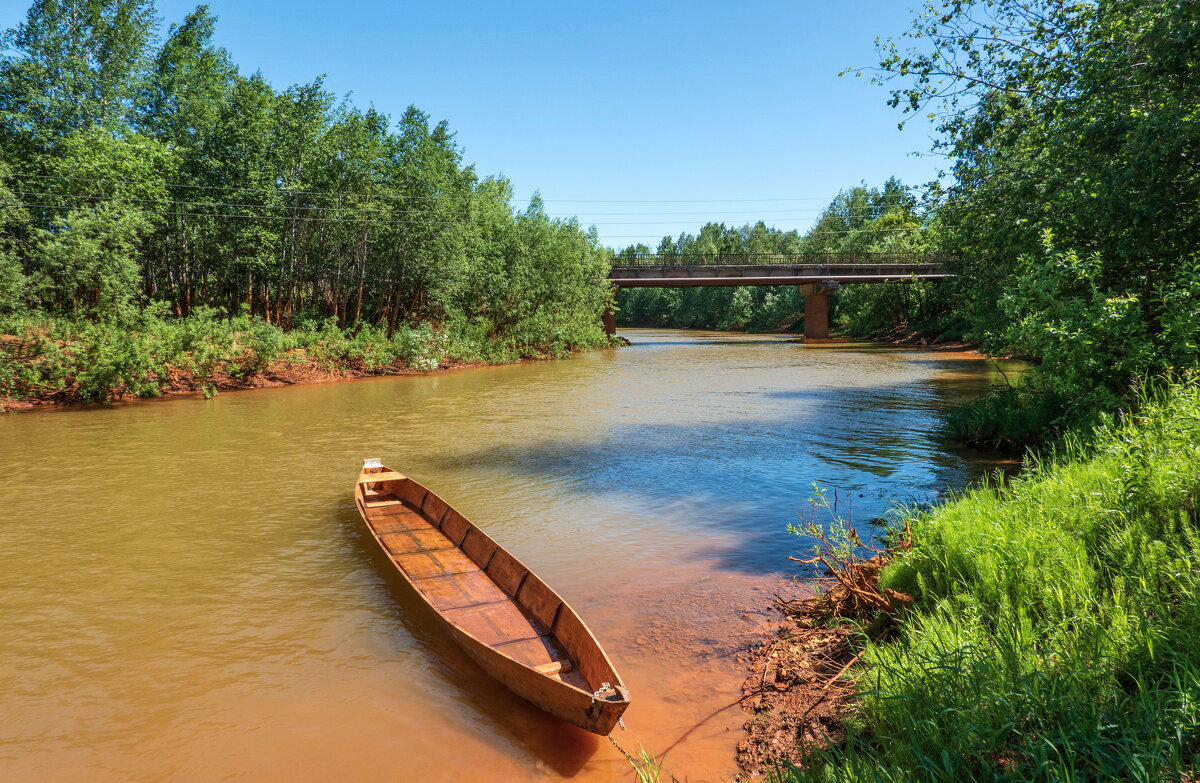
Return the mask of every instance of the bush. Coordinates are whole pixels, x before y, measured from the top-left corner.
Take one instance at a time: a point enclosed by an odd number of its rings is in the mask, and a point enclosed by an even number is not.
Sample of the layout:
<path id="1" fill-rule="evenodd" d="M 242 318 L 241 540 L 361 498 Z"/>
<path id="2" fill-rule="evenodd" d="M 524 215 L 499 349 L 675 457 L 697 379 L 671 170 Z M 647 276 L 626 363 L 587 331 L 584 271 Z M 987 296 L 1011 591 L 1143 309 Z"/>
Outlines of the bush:
<path id="1" fill-rule="evenodd" d="M 126 305 L 105 319 L 57 319 L 39 315 L 5 316 L 0 328 L 0 396 L 16 399 L 56 397 L 96 402 L 127 396 L 155 396 L 172 383 L 172 370 L 186 371 L 195 385 L 211 393 L 215 374 L 223 371 L 239 379 L 267 370 L 275 360 L 286 353 L 294 363 L 313 362 L 329 370 L 380 373 L 407 367 L 427 372 L 452 362 L 509 362 L 524 358 L 560 357 L 575 349 L 608 346 L 612 343 L 599 325 L 543 314 L 522 320 L 510 335 L 491 335 L 486 320 L 455 320 L 441 330 L 428 323 L 402 324 L 391 335 L 383 325 L 340 329 L 335 319 L 297 318 L 291 332 L 249 314 L 246 308 L 228 320 L 219 308 L 197 307 L 185 318 L 168 317 L 166 303 L 150 303 L 143 309 Z"/>

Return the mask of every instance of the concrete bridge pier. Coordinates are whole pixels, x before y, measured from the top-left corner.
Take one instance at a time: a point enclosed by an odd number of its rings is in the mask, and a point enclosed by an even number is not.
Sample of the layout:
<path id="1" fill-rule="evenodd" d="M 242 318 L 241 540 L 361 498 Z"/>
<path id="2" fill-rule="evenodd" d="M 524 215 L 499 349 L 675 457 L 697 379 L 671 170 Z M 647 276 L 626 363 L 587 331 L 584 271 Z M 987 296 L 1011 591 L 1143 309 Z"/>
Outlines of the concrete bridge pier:
<path id="1" fill-rule="evenodd" d="M 828 308 L 828 295 L 839 288 L 840 284 L 834 281 L 823 281 L 799 284 L 798 289 L 805 299 L 804 332 L 805 341 L 816 340 L 826 340 L 830 339 Z"/>
<path id="2" fill-rule="evenodd" d="M 619 288 L 617 285 L 611 285 L 610 296 L 602 315 L 602 324 L 604 331 L 607 336 L 612 337 L 616 335 L 615 309 L 615 304 Z"/>

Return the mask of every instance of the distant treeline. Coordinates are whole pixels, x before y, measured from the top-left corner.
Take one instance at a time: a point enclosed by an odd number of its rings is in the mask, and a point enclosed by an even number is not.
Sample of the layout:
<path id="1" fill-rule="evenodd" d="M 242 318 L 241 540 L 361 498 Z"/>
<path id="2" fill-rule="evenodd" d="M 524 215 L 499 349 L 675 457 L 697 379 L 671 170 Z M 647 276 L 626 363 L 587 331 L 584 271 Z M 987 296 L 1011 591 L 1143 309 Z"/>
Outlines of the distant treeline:
<path id="1" fill-rule="evenodd" d="M 525 352 L 603 341 L 598 321 L 608 298 L 606 251 L 573 220 L 551 220 L 536 197 L 523 211 L 513 211 L 511 185 L 503 178 L 481 177 L 465 161 L 450 129 L 411 106 L 398 120 L 334 97 L 319 80 L 277 91 L 259 74 L 241 75 L 227 52 L 213 43 L 215 19 L 203 5 L 161 35 L 151 0 L 35 0 L 24 23 L 4 34 L 0 76 L 0 316 L 27 313 L 104 319 L 157 300 L 178 317 L 204 306 L 220 308 L 231 317 L 244 312 L 285 328 L 332 319 L 343 329 L 363 323 L 388 329 L 421 321 L 464 328 L 484 339 L 507 341 Z"/>
<path id="2" fill-rule="evenodd" d="M 912 194 L 898 179 L 890 179 L 880 188 L 861 185 L 843 191 L 825 208 L 812 228 L 804 234 L 770 228 L 763 222 L 736 227 L 707 222 L 697 234 L 681 233 L 678 238 L 665 237 L 655 249 L 643 244 L 627 246 L 619 255 L 654 253 L 665 256 L 716 256 L 724 254 L 891 253 L 931 253 L 939 249 L 936 216 L 920 207 Z M 619 323 L 760 331 L 801 329 L 804 304 L 796 286 L 771 287 L 704 287 L 677 289 L 625 288 L 618 294 Z M 846 333 L 865 335 L 914 324 L 941 336 L 961 338 L 962 321 L 950 313 L 943 283 L 918 283 L 910 285 L 846 286 L 832 299 L 834 322 Z"/>

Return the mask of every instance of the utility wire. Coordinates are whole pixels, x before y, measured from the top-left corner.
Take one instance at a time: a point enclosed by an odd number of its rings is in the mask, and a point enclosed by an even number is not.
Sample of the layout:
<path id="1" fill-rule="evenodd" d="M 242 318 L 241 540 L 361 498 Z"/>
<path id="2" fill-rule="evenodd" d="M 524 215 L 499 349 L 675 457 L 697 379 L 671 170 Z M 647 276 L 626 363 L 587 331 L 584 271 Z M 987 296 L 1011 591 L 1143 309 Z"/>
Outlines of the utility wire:
<path id="1" fill-rule="evenodd" d="M 361 224 L 366 218 L 355 220 L 347 218 L 325 218 L 282 215 L 278 216 L 264 215 L 251 215 L 231 213 L 198 213 L 142 209 L 143 213 L 167 216 L 223 218 L 238 220 L 297 221 L 306 222 L 350 223 Z M 388 221 L 372 221 L 376 226 L 393 225 L 472 225 L 475 221 L 424 221 L 416 220 Z M 67 210 L 74 209 L 77 205 L 31 204 L 24 203 L 19 206 L 30 209 L 52 209 Z"/>
<path id="2" fill-rule="evenodd" d="M 419 209 L 393 210 L 386 208 L 372 208 L 335 205 L 256 204 L 223 202 L 203 200 L 180 200 L 165 198 L 134 198 L 123 196 L 114 196 L 66 194 L 46 191 L 33 191 L 17 190 L 12 192 L 17 195 L 30 198 L 72 199 L 85 202 L 111 201 L 119 203 L 167 205 L 172 206 L 185 205 L 227 209 L 286 210 L 325 211 L 346 214 L 377 215 L 392 216 L 410 214 L 428 214 L 427 210 Z M 897 214 L 898 207 L 881 207 L 865 211 L 846 213 L 834 213 L 839 217 L 868 217 L 874 219 L 889 214 Z M 682 215 L 713 216 L 708 212 L 675 212 L 653 213 L 626 212 L 622 213 L 582 213 L 587 214 L 622 216 L 671 216 Z M 604 225 L 664 225 L 669 224 L 690 225 L 696 222 L 689 220 L 672 221 L 627 222 L 609 221 L 598 221 Z M 559 215 L 547 214 L 551 218 L 560 220 L 579 219 L 581 215 L 564 213 Z M 771 221 L 800 220 L 812 220 L 811 216 L 773 217 Z M 808 212 L 808 210 L 779 210 L 779 212 Z M 749 217 L 763 217 L 762 213 L 747 213 Z M 581 222 L 598 223 L 591 219 Z"/>
<path id="3" fill-rule="evenodd" d="M 192 217 L 223 218 L 235 220 L 253 220 L 340 223 L 353 223 L 359 225 L 370 217 L 360 219 L 311 217 L 291 215 L 252 215 L 232 213 L 199 213 L 168 210 L 141 209 L 143 213 L 172 217 Z M 370 222 L 377 226 L 400 225 L 473 225 L 473 221 L 379 220 Z M 920 227 L 909 228 L 838 230 L 824 230 L 810 233 L 809 235 L 864 233 L 877 233 L 919 230 Z M 75 208 L 79 205 L 21 203 L 20 206 L 27 209 L 46 209 L 69 210 Z M 669 235 L 619 235 L 611 238 L 643 238 L 660 239 Z M 634 223 L 631 225 L 645 225 L 645 223 Z M 609 224 L 613 225 L 629 225 L 627 224 Z"/>
<path id="4" fill-rule="evenodd" d="M 167 188 L 271 193 L 285 195 L 317 195 L 330 197 L 373 198 L 398 198 L 444 200 L 468 200 L 477 197 L 475 193 L 460 196 L 447 194 L 425 195 L 404 195 L 384 192 L 366 193 L 359 191 L 295 190 L 284 187 L 265 188 L 235 185 L 204 185 L 163 183 Z M 623 204 L 645 203 L 650 204 L 760 203 L 798 202 L 811 201 L 832 201 L 838 195 L 795 197 L 734 199 L 562 199 L 541 198 L 544 203 Z M 146 185 L 144 181 L 138 181 L 45 174 L 16 173 L 11 176 L 15 179 L 32 178 L 105 184 Z"/>

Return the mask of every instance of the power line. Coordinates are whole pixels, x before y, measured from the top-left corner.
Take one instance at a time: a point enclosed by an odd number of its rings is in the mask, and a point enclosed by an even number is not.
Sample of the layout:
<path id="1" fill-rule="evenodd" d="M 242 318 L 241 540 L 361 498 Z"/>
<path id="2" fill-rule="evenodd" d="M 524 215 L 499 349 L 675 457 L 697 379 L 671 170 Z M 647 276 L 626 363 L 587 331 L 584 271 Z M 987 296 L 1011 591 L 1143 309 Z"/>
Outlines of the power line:
<path id="1" fill-rule="evenodd" d="M 359 225 L 370 218 L 351 219 L 347 218 L 330 218 L 288 215 L 254 215 L 231 213 L 206 213 L 186 212 L 175 210 L 158 210 L 141 208 L 142 213 L 171 217 L 222 218 L 234 220 L 253 220 L 340 223 L 352 223 Z M 375 226 L 402 225 L 428 225 L 432 226 L 463 225 L 472 225 L 474 221 L 383 220 L 382 220 L 371 221 Z M 824 230 L 810 233 L 809 235 L 862 233 L 878 233 L 921 230 L 919 226 L 909 228 L 838 230 Z M 46 209 L 69 210 L 75 208 L 79 205 L 20 203 L 21 207 L 28 209 Z M 655 239 L 670 238 L 669 235 L 609 235 L 609 239 Z M 633 223 L 633 225 L 643 225 L 643 223 Z"/>
<path id="2" fill-rule="evenodd" d="M 76 195 L 44 191 L 15 190 L 11 192 L 22 197 L 75 199 L 81 201 L 111 201 L 120 203 L 201 206 L 226 209 L 289 210 L 327 211 L 368 215 L 428 214 L 425 209 L 390 210 L 386 208 L 355 207 L 346 205 L 249 204 L 212 201 L 180 200 L 165 198 L 135 198 L 124 196 Z M 618 213 L 546 214 L 550 217 L 558 220 L 580 219 L 582 215 L 648 216 L 659 215 L 667 216 L 686 215 L 709 216 L 712 223 L 715 216 L 708 212 L 675 212 L 653 213 L 626 212 Z M 837 217 L 868 217 L 874 219 L 889 214 L 896 214 L 900 207 L 884 207 L 858 212 L 836 212 Z M 695 221 L 690 220 L 672 221 L 598 221 L 604 225 L 692 225 Z M 812 220 L 811 215 L 793 217 L 783 216 L 772 217 L 772 221 L 799 220 Z M 816 212 L 820 214 L 827 210 L 778 210 L 775 212 Z M 763 222 L 764 213 L 745 213 L 750 218 L 758 217 L 758 222 Z M 590 218 L 585 222 L 598 223 Z"/>
<path id="3" fill-rule="evenodd" d="M 270 193 L 278 195 L 321 195 L 330 197 L 435 199 L 450 200 L 470 200 L 475 195 L 455 196 L 446 194 L 430 195 L 403 195 L 383 192 L 369 193 L 358 191 L 334 191 L 292 190 L 281 187 L 269 188 L 242 186 L 199 185 L 163 182 L 163 187 L 179 189 L 209 190 Z M 146 182 L 138 181 L 41 174 L 18 173 L 11 176 L 15 179 L 31 178 L 119 185 L 135 185 L 144 186 Z"/>
<path id="4" fill-rule="evenodd" d="M 914 226 L 916 227 L 904 228 L 875 229 L 867 228 L 844 230 L 824 230 L 812 232 L 806 235 L 845 234 L 862 233 L 866 234 L 917 231 L 921 230 L 921 226 Z M 671 239 L 670 235 L 607 235 L 611 239 Z M 792 231 L 798 231 L 796 228 Z"/>
<path id="5" fill-rule="evenodd" d="M 196 213 L 147 209 L 141 209 L 143 213 L 174 217 L 197 217 L 224 218 L 234 220 L 261 220 L 340 223 L 354 223 L 359 226 L 365 219 L 357 220 L 346 218 L 331 218 L 292 216 L 251 215 L 230 213 Z M 373 221 L 375 226 L 396 225 L 472 225 L 474 221 L 426 221 L 412 220 L 404 221 Z M 52 209 L 67 210 L 74 209 L 77 205 L 30 204 L 23 202 L 20 206 L 30 209 Z"/>
<path id="6" fill-rule="evenodd" d="M 738 199 L 658 199 L 654 200 L 642 199 L 542 199 L 547 202 L 562 203 L 662 203 L 666 204 L 677 203 L 750 203 L 783 202 L 810 201 L 832 201 L 837 195 L 833 196 L 782 198 Z"/>
<path id="7" fill-rule="evenodd" d="M 383 192 L 308 190 L 295 190 L 280 186 L 270 188 L 235 185 L 205 185 L 174 183 L 163 183 L 165 187 L 179 189 L 255 192 L 294 196 L 299 195 L 315 195 L 331 197 L 370 198 L 394 198 L 440 200 L 469 200 L 478 196 L 474 193 L 462 196 L 446 194 L 422 195 L 399 194 Z M 542 198 L 543 203 L 620 204 L 678 204 L 771 203 L 817 201 L 831 201 L 841 194 L 830 196 L 783 197 L 737 199 L 727 198 L 705 199 L 564 199 Z M 12 177 L 16 179 L 30 178 L 118 185 L 146 185 L 141 181 L 88 177 L 78 177 L 48 174 L 16 173 Z"/>

